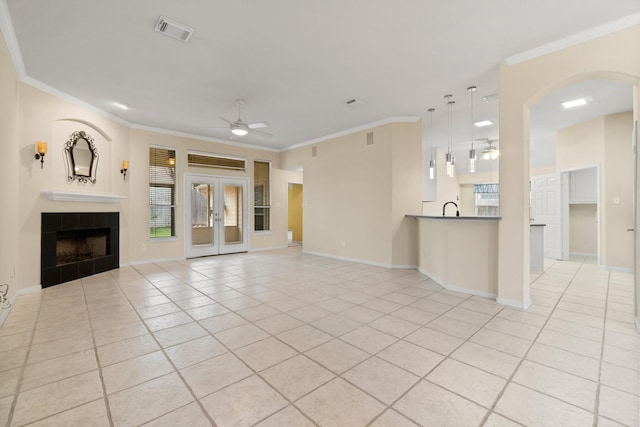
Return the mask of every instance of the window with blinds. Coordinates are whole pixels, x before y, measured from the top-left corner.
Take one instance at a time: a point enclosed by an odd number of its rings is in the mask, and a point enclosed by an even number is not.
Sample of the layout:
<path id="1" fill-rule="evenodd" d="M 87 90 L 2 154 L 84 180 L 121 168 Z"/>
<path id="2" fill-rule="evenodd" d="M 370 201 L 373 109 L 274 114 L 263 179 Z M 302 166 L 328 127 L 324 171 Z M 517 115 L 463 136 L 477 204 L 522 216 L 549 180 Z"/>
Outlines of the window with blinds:
<path id="1" fill-rule="evenodd" d="M 208 153 L 189 151 L 187 155 L 188 166 L 208 167 L 222 169 L 237 170 L 246 171 L 246 161 L 245 159 L 233 157 L 216 155 Z"/>
<path id="2" fill-rule="evenodd" d="M 175 191 L 176 177 L 176 150 L 165 148 L 150 147 L 149 156 L 149 183 L 150 225 L 149 234 L 151 238 L 172 237 L 176 235 L 175 230 L 175 222 L 176 196 Z"/>
<path id="3" fill-rule="evenodd" d="M 270 181 L 271 163 L 266 161 L 254 161 L 254 231 L 270 231 Z"/>

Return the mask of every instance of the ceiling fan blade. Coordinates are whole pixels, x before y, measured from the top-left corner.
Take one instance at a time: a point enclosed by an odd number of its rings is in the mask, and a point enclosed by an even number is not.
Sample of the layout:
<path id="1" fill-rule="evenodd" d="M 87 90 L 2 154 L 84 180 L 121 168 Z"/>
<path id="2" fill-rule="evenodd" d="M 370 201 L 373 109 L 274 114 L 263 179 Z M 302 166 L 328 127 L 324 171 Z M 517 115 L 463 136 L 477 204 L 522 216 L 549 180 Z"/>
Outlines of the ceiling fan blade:
<path id="1" fill-rule="evenodd" d="M 250 128 L 250 133 L 257 134 L 270 137 L 273 137 L 274 135 L 270 133 Z"/>
<path id="2" fill-rule="evenodd" d="M 259 122 L 247 124 L 250 129 L 256 129 L 265 128 L 269 126 L 268 122 L 266 121 L 263 121 Z"/>
<path id="3" fill-rule="evenodd" d="M 230 124 L 231 124 L 235 123 L 221 116 L 219 116 L 220 119 Z"/>

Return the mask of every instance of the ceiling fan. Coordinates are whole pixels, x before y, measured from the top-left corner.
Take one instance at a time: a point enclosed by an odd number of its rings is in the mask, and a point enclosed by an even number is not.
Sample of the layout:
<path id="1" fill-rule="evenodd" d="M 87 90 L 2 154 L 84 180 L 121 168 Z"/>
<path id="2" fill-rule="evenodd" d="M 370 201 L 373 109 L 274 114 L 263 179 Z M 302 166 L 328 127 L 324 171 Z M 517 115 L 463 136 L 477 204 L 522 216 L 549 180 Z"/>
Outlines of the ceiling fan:
<path id="1" fill-rule="evenodd" d="M 499 149 L 493 146 L 493 144 L 498 142 L 498 139 L 482 138 L 480 139 L 476 139 L 476 141 L 481 142 L 488 144 L 488 146 L 483 149 L 481 157 L 484 160 L 493 160 L 497 158 L 500 154 Z"/>
<path id="2" fill-rule="evenodd" d="M 238 136 L 244 136 L 250 133 L 260 134 L 266 136 L 273 136 L 272 134 L 263 131 L 257 130 L 263 128 L 268 127 L 268 122 L 264 121 L 252 123 L 248 123 L 244 122 L 241 118 L 241 109 L 246 101 L 240 99 L 235 102 L 238 108 L 238 120 L 232 121 L 220 116 L 219 118 L 229 124 L 229 127 L 232 134 Z"/>

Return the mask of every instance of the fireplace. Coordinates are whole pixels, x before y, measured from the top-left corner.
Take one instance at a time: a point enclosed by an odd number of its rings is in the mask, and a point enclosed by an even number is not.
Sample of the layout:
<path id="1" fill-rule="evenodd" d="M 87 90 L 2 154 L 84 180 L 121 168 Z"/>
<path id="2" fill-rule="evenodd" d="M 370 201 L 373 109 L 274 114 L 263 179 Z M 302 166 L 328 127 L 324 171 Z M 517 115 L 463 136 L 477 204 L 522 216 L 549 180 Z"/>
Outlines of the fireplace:
<path id="1" fill-rule="evenodd" d="M 114 269 L 119 267 L 119 212 L 107 212 L 105 213 L 42 213 L 41 258 L 41 285 L 46 287 Z"/>

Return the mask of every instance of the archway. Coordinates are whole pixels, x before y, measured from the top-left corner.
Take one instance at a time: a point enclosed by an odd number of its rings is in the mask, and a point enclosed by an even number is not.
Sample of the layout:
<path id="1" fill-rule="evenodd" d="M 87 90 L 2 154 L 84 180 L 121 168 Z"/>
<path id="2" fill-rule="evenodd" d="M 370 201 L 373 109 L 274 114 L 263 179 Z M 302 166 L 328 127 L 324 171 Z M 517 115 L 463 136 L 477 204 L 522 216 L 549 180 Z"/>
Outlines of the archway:
<path id="1" fill-rule="evenodd" d="M 589 78 L 611 79 L 628 83 L 634 86 L 634 121 L 638 120 L 640 109 L 640 25 L 632 27 L 521 62 L 500 65 L 500 129 L 501 149 L 500 178 L 501 198 L 500 202 L 502 219 L 499 228 L 499 249 L 498 302 L 525 309 L 530 305 L 529 286 L 529 152 L 529 115 L 531 107 L 548 94 L 561 87 L 577 81 Z"/>

